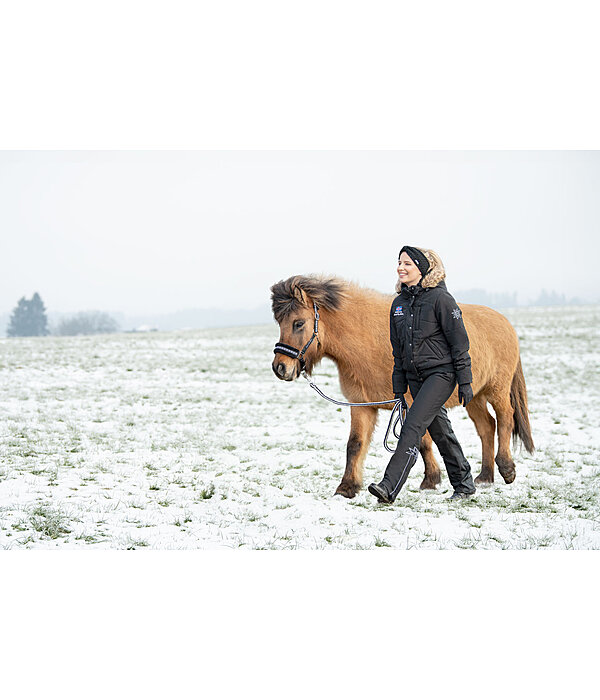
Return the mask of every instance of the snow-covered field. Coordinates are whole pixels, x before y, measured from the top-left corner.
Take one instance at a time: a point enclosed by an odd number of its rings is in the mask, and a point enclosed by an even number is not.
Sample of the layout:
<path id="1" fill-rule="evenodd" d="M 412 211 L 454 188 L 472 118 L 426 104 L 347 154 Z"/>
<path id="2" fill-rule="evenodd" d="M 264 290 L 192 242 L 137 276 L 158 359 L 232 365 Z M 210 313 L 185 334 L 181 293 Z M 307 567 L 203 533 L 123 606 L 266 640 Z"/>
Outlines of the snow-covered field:
<path id="1" fill-rule="evenodd" d="M 0 339 L 1 424 L 0 431 L 0 548 L 260 548 L 264 549 L 395 548 L 515 548 L 600 549 L 600 396 L 598 335 L 600 306 L 553 308 L 520 308 L 505 312 L 519 333 L 536 454 L 516 450 L 517 481 L 506 486 L 497 473 L 495 484 L 467 502 L 452 503 L 446 475 L 438 492 L 419 492 L 423 466 L 420 459 L 394 506 L 379 506 L 365 489 L 353 501 L 332 495 L 343 473 L 350 409 L 339 409 L 318 397 L 302 379 L 292 384 L 277 381 L 271 370 L 272 348 L 278 337 L 277 325 L 174 333 L 134 334 L 73 338 Z M 450 411 L 451 421 L 476 474 L 480 464 L 480 442 L 463 408 Z M 379 479 L 388 460 L 381 441 L 389 413 L 382 414 L 365 466 L 365 483 Z M 342 399 L 334 364 L 325 361 L 314 373 L 318 385 L 329 394 Z"/>

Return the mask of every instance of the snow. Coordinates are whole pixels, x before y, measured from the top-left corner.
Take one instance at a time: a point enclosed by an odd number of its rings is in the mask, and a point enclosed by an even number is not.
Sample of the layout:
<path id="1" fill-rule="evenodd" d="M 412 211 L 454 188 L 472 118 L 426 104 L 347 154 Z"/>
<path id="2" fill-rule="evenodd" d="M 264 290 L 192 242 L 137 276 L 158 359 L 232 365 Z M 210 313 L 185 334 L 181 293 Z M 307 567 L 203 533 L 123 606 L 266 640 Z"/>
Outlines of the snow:
<path id="1" fill-rule="evenodd" d="M 600 306 L 513 309 L 505 312 L 519 333 L 536 453 L 516 449 L 517 480 L 509 486 L 496 473 L 496 483 L 469 501 L 448 503 L 451 492 L 445 473 L 438 492 L 419 491 L 424 466 L 419 460 L 394 506 L 379 506 L 365 489 L 352 501 L 333 494 L 343 474 L 350 416 L 348 408 L 340 409 L 318 397 L 302 379 L 292 384 L 277 380 L 271 369 L 272 349 L 279 336 L 276 325 L 198 331 L 63 338 L 0 339 L 0 404 L 4 420 L 0 428 L 0 546 L 5 548 L 168 549 L 369 549 L 379 547 L 426 549 L 600 548 L 600 399 L 598 334 Z M 480 463 L 480 441 L 463 408 L 455 408 L 448 414 L 476 476 Z M 365 484 L 380 478 L 389 457 L 382 445 L 388 412 L 381 416 L 365 465 Z M 314 372 L 315 382 L 329 395 L 342 399 L 335 364 L 325 360 Z"/>

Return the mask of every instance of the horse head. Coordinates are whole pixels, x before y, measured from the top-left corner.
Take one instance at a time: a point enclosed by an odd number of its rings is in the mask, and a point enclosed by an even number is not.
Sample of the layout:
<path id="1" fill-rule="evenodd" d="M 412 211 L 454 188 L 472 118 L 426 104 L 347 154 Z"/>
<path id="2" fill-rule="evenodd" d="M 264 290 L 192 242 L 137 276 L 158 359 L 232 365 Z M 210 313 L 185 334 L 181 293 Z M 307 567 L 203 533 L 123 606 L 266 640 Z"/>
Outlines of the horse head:
<path id="1" fill-rule="evenodd" d="M 343 284 L 339 279 L 311 276 L 293 276 L 284 281 L 279 281 L 271 287 L 272 312 L 280 328 L 280 337 L 275 352 L 272 368 L 278 378 L 289 382 L 299 377 L 303 361 L 306 367 L 306 371 L 310 374 L 313 368 L 323 357 L 323 344 L 326 334 L 327 319 L 319 318 L 321 311 L 332 312 L 339 308 L 344 297 Z"/>

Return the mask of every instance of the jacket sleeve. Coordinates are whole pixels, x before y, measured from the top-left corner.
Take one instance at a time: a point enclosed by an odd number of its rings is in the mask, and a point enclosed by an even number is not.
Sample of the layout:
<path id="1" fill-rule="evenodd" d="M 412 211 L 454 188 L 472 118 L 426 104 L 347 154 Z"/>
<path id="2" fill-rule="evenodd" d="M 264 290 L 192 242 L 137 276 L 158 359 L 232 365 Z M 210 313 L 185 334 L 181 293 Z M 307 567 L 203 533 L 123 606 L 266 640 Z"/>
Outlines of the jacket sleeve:
<path id="1" fill-rule="evenodd" d="M 390 313 L 390 338 L 394 360 L 394 366 L 392 376 L 392 380 L 394 395 L 399 394 L 405 394 L 407 390 L 407 382 L 406 373 L 403 367 L 402 360 L 401 346 L 397 334 L 395 325 L 392 314 L 393 304 Z"/>
<path id="2" fill-rule="evenodd" d="M 458 385 L 472 383 L 471 359 L 469 353 L 469 341 L 462 317 L 462 313 L 458 305 L 452 296 L 446 292 L 439 297 L 436 307 L 436 315 L 450 349 L 453 363 L 457 377 Z"/>

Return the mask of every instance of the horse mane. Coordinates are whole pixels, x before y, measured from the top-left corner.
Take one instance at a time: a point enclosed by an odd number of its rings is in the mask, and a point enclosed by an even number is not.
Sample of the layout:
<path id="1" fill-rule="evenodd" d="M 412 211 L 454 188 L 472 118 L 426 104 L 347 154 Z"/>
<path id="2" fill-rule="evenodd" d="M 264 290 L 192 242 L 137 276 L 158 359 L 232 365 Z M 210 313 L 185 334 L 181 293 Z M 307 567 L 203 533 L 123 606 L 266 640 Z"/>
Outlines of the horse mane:
<path id="1" fill-rule="evenodd" d="M 347 295 L 348 283 L 339 278 L 312 275 L 306 276 L 296 275 L 284 280 L 280 280 L 271 287 L 272 310 L 276 321 L 280 322 L 292 312 L 306 305 L 306 296 L 310 297 L 321 308 L 332 311 L 339 309 Z"/>

